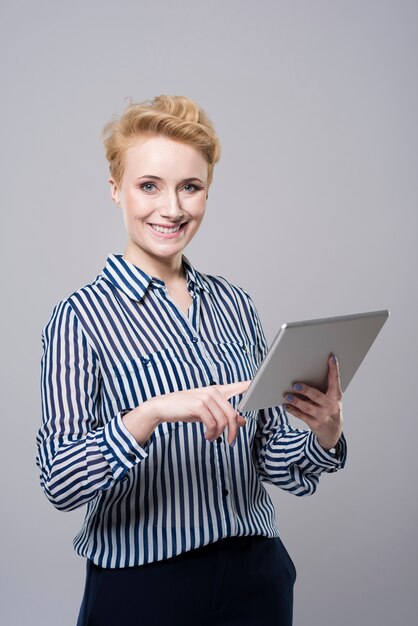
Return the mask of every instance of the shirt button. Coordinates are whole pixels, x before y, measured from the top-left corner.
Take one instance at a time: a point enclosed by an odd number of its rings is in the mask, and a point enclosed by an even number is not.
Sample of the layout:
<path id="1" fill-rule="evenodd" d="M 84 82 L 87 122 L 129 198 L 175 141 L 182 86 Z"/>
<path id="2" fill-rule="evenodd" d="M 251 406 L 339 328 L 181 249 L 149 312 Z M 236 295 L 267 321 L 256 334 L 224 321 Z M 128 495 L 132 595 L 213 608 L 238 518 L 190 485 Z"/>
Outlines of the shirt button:
<path id="1" fill-rule="evenodd" d="M 194 343 L 197 343 L 198 341 L 198 337 L 192 337 L 191 341 Z"/>
<path id="2" fill-rule="evenodd" d="M 243 352 L 247 352 L 247 349 L 245 345 L 242 345 L 242 350 Z"/>
<path id="3" fill-rule="evenodd" d="M 128 455 L 129 457 L 132 461 L 136 461 L 137 460 L 137 456 L 133 453 L 129 453 Z"/>
<path id="4" fill-rule="evenodd" d="M 149 358 L 145 357 L 142 357 L 141 360 L 144 365 L 149 365 Z"/>
<path id="5" fill-rule="evenodd" d="M 216 385 L 219 384 L 215 381 L 210 381 L 210 385 Z"/>
<path id="6" fill-rule="evenodd" d="M 229 494 L 229 491 L 226 489 L 222 489 L 222 493 L 225 497 L 226 496 Z"/>
<path id="7" fill-rule="evenodd" d="M 217 439 L 217 443 L 220 444 L 221 444 L 223 440 L 222 441 L 222 437 L 218 437 Z"/>

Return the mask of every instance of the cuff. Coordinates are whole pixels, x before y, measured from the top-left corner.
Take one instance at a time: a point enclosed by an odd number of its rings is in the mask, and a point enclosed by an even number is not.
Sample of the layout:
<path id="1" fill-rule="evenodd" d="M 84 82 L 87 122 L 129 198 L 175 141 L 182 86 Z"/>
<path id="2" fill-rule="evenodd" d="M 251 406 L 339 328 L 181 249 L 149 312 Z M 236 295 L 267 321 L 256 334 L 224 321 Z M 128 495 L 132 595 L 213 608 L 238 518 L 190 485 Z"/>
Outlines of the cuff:
<path id="1" fill-rule="evenodd" d="M 335 453 L 326 452 L 320 445 L 314 433 L 310 432 L 307 437 L 305 451 L 307 457 L 312 464 L 327 472 L 334 472 L 344 467 L 346 462 L 347 450 L 347 446 L 344 434 L 341 434 L 341 436 L 335 447 Z"/>
<path id="2" fill-rule="evenodd" d="M 131 469 L 148 456 L 146 449 L 139 445 L 135 438 L 126 428 L 122 420 L 123 411 L 118 413 L 101 431 L 97 439 L 98 446 L 106 459 L 108 461 L 115 479 L 120 479 Z"/>

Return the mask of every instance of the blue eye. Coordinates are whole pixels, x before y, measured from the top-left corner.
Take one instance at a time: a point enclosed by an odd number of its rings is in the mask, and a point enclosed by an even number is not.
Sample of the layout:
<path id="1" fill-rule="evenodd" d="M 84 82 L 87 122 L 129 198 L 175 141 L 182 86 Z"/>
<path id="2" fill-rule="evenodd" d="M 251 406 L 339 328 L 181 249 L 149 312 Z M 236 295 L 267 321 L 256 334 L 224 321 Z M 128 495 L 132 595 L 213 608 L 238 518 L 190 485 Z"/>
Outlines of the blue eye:
<path id="1" fill-rule="evenodd" d="M 193 193 L 203 188 L 198 186 L 199 185 L 191 184 L 186 184 L 185 186 L 184 184 L 183 190 L 189 193 Z"/>
<path id="2" fill-rule="evenodd" d="M 152 192 L 156 190 L 156 186 L 154 183 L 150 182 L 145 182 L 140 185 L 140 188 L 146 192 Z"/>

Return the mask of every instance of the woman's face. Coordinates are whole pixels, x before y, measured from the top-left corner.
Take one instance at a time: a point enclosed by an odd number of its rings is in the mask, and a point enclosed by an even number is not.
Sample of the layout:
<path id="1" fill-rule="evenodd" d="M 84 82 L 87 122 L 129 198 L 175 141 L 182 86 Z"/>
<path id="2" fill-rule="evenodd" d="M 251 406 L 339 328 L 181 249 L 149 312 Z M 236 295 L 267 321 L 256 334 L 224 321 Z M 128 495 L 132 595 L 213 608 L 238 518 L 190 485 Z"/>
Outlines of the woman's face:
<path id="1" fill-rule="evenodd" d="M 128 260 L 145 263 L 156 259 L 163 260 L 176 259 L 198 230 L 204 216 L 206 206 L 208 165 L 203 155 L 192 146 L 169 139 L 158 134 L 139 138 L 135 144 L 128 149 L 125 155 L 125 170 L 119 186 L 110 178 L 113 201 L 122 207 L 125 225 L 129 239 L 125 255 Z"/>

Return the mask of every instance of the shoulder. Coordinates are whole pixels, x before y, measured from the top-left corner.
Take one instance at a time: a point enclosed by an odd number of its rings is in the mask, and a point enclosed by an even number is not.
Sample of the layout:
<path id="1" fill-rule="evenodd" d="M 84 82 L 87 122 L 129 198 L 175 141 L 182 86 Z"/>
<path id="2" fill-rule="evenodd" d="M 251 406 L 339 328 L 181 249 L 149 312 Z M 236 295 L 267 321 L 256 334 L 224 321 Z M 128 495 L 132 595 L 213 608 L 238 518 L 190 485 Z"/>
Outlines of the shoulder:
<path id="1" fill-rule="evenodd" d="M 81 287 L 68 296 L 66 302 L 72 307 L 74 311 L 87 309 L 91 309 L 94 305 L 94 303 L 104 297 L 105 293 L 113 293 L 113 291 L 109 289 L 109 284 L 101 272 L 92 282 Z"/>
<path id="2" fill-rule="evenodd" d="M 261 323 L 254 303 L 248 291 L 244 288 L 219 275 L 211 275 L 203 274 L 204 277 L 211 290 L 211 295 L 216 301 L 216 307 L 221 309 L 223 315 L 232 322 L 240 329 L 251 343 L 256 344 L 258 340 L 258 336 L 261 330 Z"/>
<path id="3" fill-rule="evenodd" d="M 88 283 L 74 291 L 60 301 L 52 308 L 52 312 L 48 321 L 43 330 L 45 330 L 54 325 L 60 320 L 66 319 L 67 320 L 73 319 L 78 317 L 78 313 L 86 312 L 94 306 L 94 301 L 97 300 L 106 288 L 108 288 L 102 274 L 99 274 L 92 282 Z"/>
<path id="4" fill-rule="evenodd" d="M 223 276 L 219 275 L 205 274 L 200 275 L 206 282 L 210 290 L 212 297 L 216 299 L 218 305 L 222 307 L 226 311 L 231 309 L 238 314 L 254 320 L 257 315 L 254 303 L 250 295 L 246 289 L 232 282 Z"/>
<path id="5" fill-rule="evenodd" d="M 252 298 L 245 288 L 232 282 L 223 276 L 219 275 L 201 274 L 215 296 L 228 295 L 248 305 L 252 305 Z"/>

